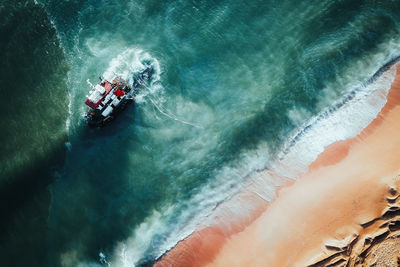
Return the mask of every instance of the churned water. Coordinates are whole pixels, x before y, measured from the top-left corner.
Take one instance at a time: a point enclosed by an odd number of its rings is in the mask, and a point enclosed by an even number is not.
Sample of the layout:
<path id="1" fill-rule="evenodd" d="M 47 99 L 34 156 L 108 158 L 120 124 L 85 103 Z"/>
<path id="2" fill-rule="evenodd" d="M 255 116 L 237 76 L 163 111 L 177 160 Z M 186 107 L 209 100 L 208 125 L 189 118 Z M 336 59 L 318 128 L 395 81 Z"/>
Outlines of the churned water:
<path id="1" fill-rule="evenodd" d="M 339 105 L 337 110 L 331 108 L 354 92 L 362 92 L 354 101 L 375 90 L 365 83 L 384 64 L 400 54 L 399 5 L 396 1 L 232 1 L 111 1 L 77 0 L 65 1 L 49 0 L 0 2 L 0 22 L 2 63 L 0 71 L 2 104 L 0 167 L 1 177 L 0 186 L 5 197 L 0 248 L 1 262 L 8 266 L 132 266 L 150 263 L 188 235 L 215 207 L 239 192 L 251 172 L 268 168 L 283 154 L 291 156 L 289 148 L 299 141 L 300 149 L 311 149 L 314 156 L 327 144 L 351 134 L 374 116 L 375 111 L 352 121 L 352 113 L 362 111 L 363 105 Z M 147 61 L 155 65 L 155 73 L 150 84 L 141 90 L 135 102 L 108 127 L 101 129 L 88 129 L 83 116 L 86 110 L 84 100 L 89 88 L 85 80 L 96 82 L 100 74 L 108 78 L 117 73 L 128 79 Z M 322 136 L 310 129 L 307 134 L 295 134 L 318 121 L 314 127 L 328 129 Z M 347 126 L 338 133 L 333 128 L 343 120 Z M 392 80 L 383 76 L 381 83 L 387 85 Z M 379 109 L 384 99 L 380 98 L 374 106 Z"/>

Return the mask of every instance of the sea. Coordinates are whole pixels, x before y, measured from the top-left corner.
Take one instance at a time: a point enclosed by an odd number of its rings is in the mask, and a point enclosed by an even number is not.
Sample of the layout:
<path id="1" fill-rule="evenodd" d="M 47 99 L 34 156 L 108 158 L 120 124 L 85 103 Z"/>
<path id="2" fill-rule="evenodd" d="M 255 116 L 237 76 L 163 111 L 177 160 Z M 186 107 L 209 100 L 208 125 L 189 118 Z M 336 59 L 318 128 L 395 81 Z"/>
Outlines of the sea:
<path id="1" fill-rule="evenodd" d="M 395 0 L 322 0 L 318 1 L 272 0 L 163 0 L 1 0 L 0 5 L 0 187 L 0 266 L 70 266 L 89 267 L 112 266 L 149 266 L 191 233 L 220 206 L 240 192 L 255 172 L 273 170 L 294 180 L 327 145 L 354 135 L 374 118 L 385 103 L 385 95 L 393 79 L 393 73 L 380 76 L 383 67 L 400 56 L 400 2 Z M 143 69 L 144 62 L 152 62 L 154 73 L 149 83 L 141 88 L 134 102 L 109 125 L 103 128 L 89 128 L 84 118 L 87 108 L 84 103 L 90 88 L 87 82 L 97 83 L 100 76 L 108 78 L 118 75 L 130 81 L 135 73 Z M 268 201 L 273 201 L 276 185 L 265 180 L 257 190 Z M 233 212 L 243 213 L 238 202 Z"/>

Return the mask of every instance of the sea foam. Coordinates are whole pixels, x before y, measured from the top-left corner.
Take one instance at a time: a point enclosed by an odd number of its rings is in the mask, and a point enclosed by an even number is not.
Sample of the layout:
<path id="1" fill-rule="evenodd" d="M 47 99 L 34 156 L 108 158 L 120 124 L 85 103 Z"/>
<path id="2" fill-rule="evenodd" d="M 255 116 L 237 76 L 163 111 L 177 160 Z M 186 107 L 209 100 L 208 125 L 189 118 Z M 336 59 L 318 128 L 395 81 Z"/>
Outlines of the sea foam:
<path id="1" fill-rule="evenodd" d="M 386 98 L 397 71 L 393 68 L 385 72 L 372 82 L 353 89 L 344 99 L 338 101 L 305 124 L 284 144 L 283 149 L 279 155 L 279 160 L 275 161 L 272 167 L 274 171 L 281 175 L 296 178 L 300 174 L 305 172 L 309 164 L 323 151 L 325 147 L 337 141 L 344 140 L 355 136 L 360 132 L 374 120 L 387 101 Z"/>

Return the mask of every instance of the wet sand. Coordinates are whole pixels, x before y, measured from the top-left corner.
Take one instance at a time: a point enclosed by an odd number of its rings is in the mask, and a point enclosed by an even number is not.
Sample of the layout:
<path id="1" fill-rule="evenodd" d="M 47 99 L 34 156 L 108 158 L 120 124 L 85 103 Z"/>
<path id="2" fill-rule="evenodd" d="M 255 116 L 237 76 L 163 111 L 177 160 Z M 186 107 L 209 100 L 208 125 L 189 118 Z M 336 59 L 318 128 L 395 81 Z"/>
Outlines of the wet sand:
<path id="1" fill-rule="evenodd" d="M 388 255 L 378 249 L 382 246 L 398 248 L 397 236 L 400 223 L 400 205 L 399 201 L 400 179 L 398 175 L 400 171 L 400 76 L 398 73 L 388 95 L 388 102 L 373 122 L 356 137 L 332 144 L 309 166 L 308 172 L 292 185 L 280 189 L 280 194 L 270 206 L 264 201 L 253 196 L 250 202 L 256 207 L 248 217 L 236 224 L 241 226 L 228 228 L 214 225 L 197 232 L 181 242 L 158 262 L 156 266 L 319 266 L 325 266 L 329 264 L 333 266 L 355 266 L 361 264 L 370 265 L 377 262 L 391 262 L 388 266 L 398 259 L 392 255 L 379 257 L 375 255 Z M 397 74 L 400 70 L 397 65 Z"/>

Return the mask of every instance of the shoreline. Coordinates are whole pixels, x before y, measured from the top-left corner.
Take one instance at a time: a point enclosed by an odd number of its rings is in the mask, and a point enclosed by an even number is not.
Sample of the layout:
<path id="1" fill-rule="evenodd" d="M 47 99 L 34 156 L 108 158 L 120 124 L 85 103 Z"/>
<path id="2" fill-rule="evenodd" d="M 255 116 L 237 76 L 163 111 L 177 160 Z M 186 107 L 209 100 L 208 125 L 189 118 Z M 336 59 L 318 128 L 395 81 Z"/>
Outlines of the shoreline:
<path id="1" fill-rule="evenodd" d="M 284 189 L 285 194 L 278 198 L 263 215 L 241 233 L 230 239 L 220 251 L 210 266 L 221 266 L 225 265 L 238 266 L 259 266 L 266 262 L 271 266 L 323 266 L 327 264 L 337 264 L 348 263 L 352 266 L 367 259 L 368 251 L 364 249 L 368 243 L 380 243 L 375 239 L 383 234 L 395 236 L 393 232 L 385 228 L 392 224 L 397 225 L 396 216 L 388 216 L 388 211 L 397 211 L 399 206 L 397 193 L 400 188 L 398 172 L 400 168 L 400 138 L 393 138 L 400 128 L 395 122 L 400 121 L 400 75 L 397 73 L 388 95 L 388 101 L 375 120 L 356 137 L 332 144 L 310 166 L 310 170 L 292 186 Z M 246 251 L 252 251 L 253 256 L 240 254 L 246 246 Z M 348 251 L 352 251 L 349 256 L 342 256 Z M 234 262 L 228 259 L 235 255 Z M 400 68 L 397 64 L 397 72 Z"/>
<path id="2" fill-rule="evenodd" d="M 294 226 L 290 222 L 290 217 L 294 220 L 308 215 L 312 210 L 323 216 L 323 210 L 319 205 L 312 202 L 317 200 L 323 203 L 325 208 L 331 205 L 338 217 L 340 212 L 346 210 L 343 200 L 348 200 L 353 196 L 352 201 L 371 197 L 372 192 L 366 195 L 344 190 L 340 188 L 349 184 L 348 180 L 339 179 L 339 181 L 332 176 L 334 166 L 339 165 L 347 158 L 354 154 L 353 147 L 361 144 L 380 127 L 384 124 L 384 118 L 394 109 L 400 105 L 400 68 L 397 64 L 397 74 L 387 97 L 388 101 L 375 119 L 355 137 L 342 141 L 338 141 L 325 148 L 323 153 L 319 154 L 316 160 L 310 164 L 307 173 L 298 180 L 284 183 L 277 188 L 274 202 L 258 201 L 250 196 L 251 204 L 255 204 L 257 212 L 250 213 L 239 225 L 242 227 L 231 227 L 228 231 L 224 229 L 225 224 L 216 222 L 215 225 L 207 227 L 195 232 L 180 242 L 173 248 L 162 256 L 155 266 L 203 266 L 207 264 L 214 266 L 222 266 L 226 265 L 239 266 L 250 265 L 255 266 L 267 262 L 272 266 L 304 266 L 304 264 L 311 266 L 327 259 L 319 254 L 322 248 L 326 249 L 320 239 L 316 238 L 319 242 L 308 242 L 308 249 L 302 249 L 303 253 L 297 254 L 302 256 L 288 255 L 285 251 L 296 251 L 296 246 L 289 245 L 295 240 L 301 243 L 311 237 L 297 233 Z M 355 208 L 360 211 L 365 210 L 358 222 L 355 225 L 353 216 L 348 217 L 346 223 L 326 230 L 332 231 L 321 240 L 331 240 L 334 244 L 338 238 L 331 232 L 343 227 L 348 229 L 338 233 L 341 239 L 354 241 L 351 237 L 363 227 L 359 226 L 369 220 L 379 220 L 387 203 L 381 199 L 388 191 L 386 186 L 389 182 L 383 183 L 384 191 L 379 181 L 384 178 L 376 176 L 362 179 L 367 184 L 373 185 L 380 189 L 378 197 L 372 198 L 381 204 L 375 206 L 373 201 L 367 206 L 376 208 L 373 211 L 362 205 Z M 377 76 L 392 68 L 398 57 L 383 66 L 369 81 L 377 80 Z M 340 195 L 335 203 L 326 203 L 321 192 Z M 306 229 L 310 232 L 315 225 L 306 218 Z M 382 175 L 386 177 L 397 177 L 394 169 L 390 174 Z M 314 192 L 307 201 L 301 199 L 310 192 Z M 320 176 L 331 177 L 334 182 L 319 178 Z M 276 231 L 259 231 L 266 227 L 272 228 Z M 248 258 L 256 258 L 258 262 L 250 262 Z M 296 208 L 299 212 L 290 208 L 294 203 Z M 286 237 L 293 230 L 291 239 Z M 358 187 L 356 179 L 352 186 Z M 334 251 L 341 251 L 339 247 L 335 247 Z M 298 206 L 298 202 L 302 202 L 304 206 Z M 285 226 L 279 225 L 282 223 L 290 223 Z M 316 259 L 310 262 L 305 259 Z M 331 221 L 335 221 L 335 217 L 331 217 Z M 286 218 L 285 214 L 293 215 Z M 397 184 L 391 186 L 397 189 Z M 260 237 L 265 237 L 262 243 Z M 348 176 L 344 170 L 340 171 Z M 361 236 L 357 233 L 357 240 Z M 264 247 L 261 251 L 257 247 Z M 324 255 L 331 255 L 325 251 Z M 326 181 L 327 185 L 320 184 Z M 252 253 L 239 253 L 245 251 Z M 347 168 L 351 166 L 347 162 Z M 276 236 L 278 232 L 282 236 Z M 316 185 L 320 190 L 315 189 Z M 350 172 L 350 176 L 355 174 Z"/>

